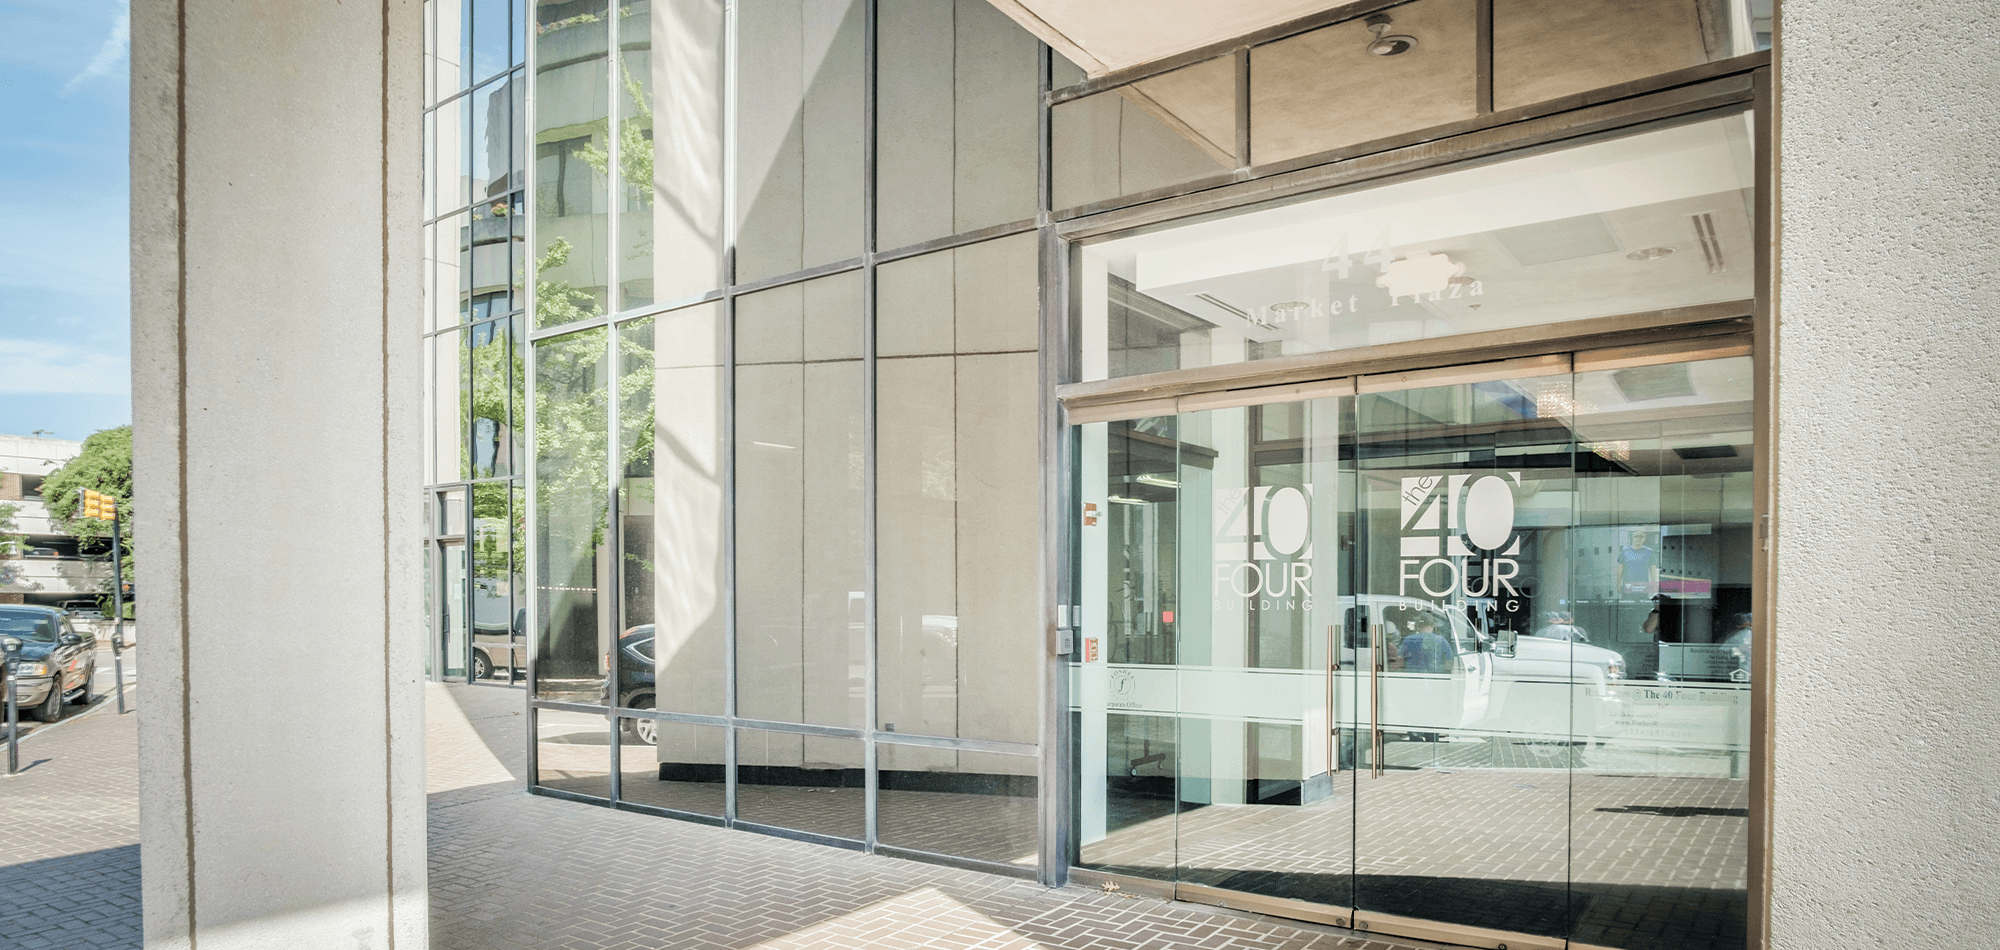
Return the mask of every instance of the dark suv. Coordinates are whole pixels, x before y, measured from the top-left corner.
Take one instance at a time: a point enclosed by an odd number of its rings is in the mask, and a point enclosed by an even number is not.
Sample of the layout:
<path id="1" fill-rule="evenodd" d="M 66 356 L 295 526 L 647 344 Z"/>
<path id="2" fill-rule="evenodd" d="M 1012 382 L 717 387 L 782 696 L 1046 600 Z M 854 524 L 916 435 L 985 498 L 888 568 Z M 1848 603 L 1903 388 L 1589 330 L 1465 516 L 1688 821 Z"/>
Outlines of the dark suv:
<path id="1" fill-rule="evenodd" d="M 55 722 L 63 716 L 65 699 L 72 698 L 86 706 L 90 701 L 95 668 L 95 634 L 77 631 L 63 612 L 46 606 L 0 605 L 0 641 L 11 639 L 21 643 L 14 663 L 18 706 L 43 722 Z"/>

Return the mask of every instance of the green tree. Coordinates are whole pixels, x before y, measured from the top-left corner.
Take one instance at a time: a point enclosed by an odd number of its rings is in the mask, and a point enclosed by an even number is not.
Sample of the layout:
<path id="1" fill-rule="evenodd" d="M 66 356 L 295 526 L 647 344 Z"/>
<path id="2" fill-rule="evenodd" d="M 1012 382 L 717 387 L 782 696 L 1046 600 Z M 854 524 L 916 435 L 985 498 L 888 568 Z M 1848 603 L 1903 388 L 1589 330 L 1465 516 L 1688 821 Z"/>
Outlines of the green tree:
<path id="1" fill-rule="evenodd" d="M 113 497 L 117 503 L 123 542 L 123 577 L 132 579 L 133 509 L 132 431 L 129 425 L 100 431 L 86 438 L 78 455 L 45 477 L 41 490 L 51 519 L 79 541 L 85 556 L 108 561 L 110 554 L 108 540 L 111 529 L 109 522 L 81 517 L 81 491 L 88 488 Z M 103 593 L 108 603 L 110 582 L 108 578 Z"/>

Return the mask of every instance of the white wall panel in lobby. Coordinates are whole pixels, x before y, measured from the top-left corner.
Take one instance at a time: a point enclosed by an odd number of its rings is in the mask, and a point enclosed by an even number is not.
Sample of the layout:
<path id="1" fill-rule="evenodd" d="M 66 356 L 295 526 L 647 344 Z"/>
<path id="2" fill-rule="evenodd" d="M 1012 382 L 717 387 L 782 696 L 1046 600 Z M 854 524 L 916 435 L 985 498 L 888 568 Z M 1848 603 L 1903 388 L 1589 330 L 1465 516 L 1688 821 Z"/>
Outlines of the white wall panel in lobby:
<path id="1" fill-rule="evenodd" d="M 420 352 L 420 4 L 344 5 L 291 2 L 234 4 L 191 0 L 133 4 L 134 461 L 141 471 L 138 535 L 148 597 L 139 607 L 155 674 L 141 683 L 142 887 L 148 947 L 424 947 L 427 940 L 421 689 L 423 603 L 420 585 Z"/>

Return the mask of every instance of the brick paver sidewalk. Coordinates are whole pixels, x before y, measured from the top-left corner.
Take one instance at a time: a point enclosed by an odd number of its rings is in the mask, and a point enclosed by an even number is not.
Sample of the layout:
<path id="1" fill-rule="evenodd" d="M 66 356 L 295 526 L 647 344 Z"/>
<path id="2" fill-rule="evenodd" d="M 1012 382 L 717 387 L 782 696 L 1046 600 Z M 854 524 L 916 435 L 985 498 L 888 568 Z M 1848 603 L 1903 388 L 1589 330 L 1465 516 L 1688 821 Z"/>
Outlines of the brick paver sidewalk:
<path id="1" fill-rule="evenodd" d="M 74 710 L 70 718 L 24 737 L 20 745 L 21 774 L 0 780 L 0 878 L 0 946 L 25 950 L 68 950 L 140 947 L 141 939 L 136 748 L 136 713 L 118 714 L 114 701 L 104 698 L 88 711 Z"/>
<path id="2" fill-rule="evenodd" d="M 1051 890 L 1029 881 L 872 855 L 527 795 L 522 792 L 522 696 L 516 690 L 481 686 L 431 686 L 429 700 L 430 853 L 433 947 L 439 950 L 522 948 L 771 948 L 992 948 L 996 950 L 1139 950 L 1143 948 L 1241 948 L 1245 950 L 1405 950 L 1418 944 L 1392 943 L 1187 905 L 1079 887 Z"/>
<path id="3" fill-rule="evenodd" d="M 427 694 L 432 947 L 470 950 L 661 948 L 990 948 L 994 950 L 1128 950 L 1178 948 L 1276 950 L 1407 950 L 1411 947 L 1209 909 L 1078 887 L 1050 890 L 1028 881 L 895 859 L 526 795 L 522 788 L 521 693 L 503 687 L 431 686 Z M 126 950 L 141 946 L 135 714 L 120 715 L 108 702 L 22 742 L 24 773 L 0 782 L 0 917 L 0 944 L 11 950 Z"/>

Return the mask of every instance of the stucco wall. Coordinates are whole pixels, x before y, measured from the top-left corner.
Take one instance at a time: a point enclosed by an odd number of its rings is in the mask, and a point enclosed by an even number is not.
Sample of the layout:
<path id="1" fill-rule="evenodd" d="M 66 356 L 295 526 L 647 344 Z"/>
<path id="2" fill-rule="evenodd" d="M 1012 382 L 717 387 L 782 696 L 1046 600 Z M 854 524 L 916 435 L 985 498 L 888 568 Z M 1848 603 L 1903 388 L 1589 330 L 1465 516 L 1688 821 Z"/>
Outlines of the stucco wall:
<path id="1" fill-rule="evenodd" d="M 1993 745 L 2000 714 L 2000 599 L 1992 588 L 1993 525 L 2000 502 L 2000 363 L 1994 343 L 1996 146 L 2000 146 L 2000 73 L 1992 37 L 2000 33 L 2000 5 L 1976 0 L 1865 4 L 1844 0 L 1786 0 L 1781 11 L 1779 149 L 1781 179 L 1777 595 L 1772 947 L 1937 947 L 1982 945 L 2000 930 L 2000 758 Z"/>
<path id="2" fill-rule="evenodd" d="M 133 396 L 142 625 L 151 675 L 140 682 L 142 886 L 147 947 L 421 949 L 427 937 L 423 772 L 421 538 L 416 408 L 420 404 L 418 258 L 420 3 L 408 0 L 346 5 L 299 0 L 139 0 L 132 4 Z"/>

